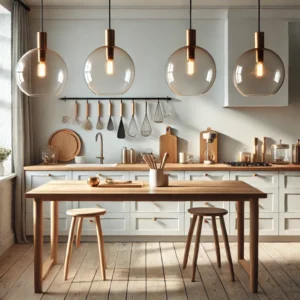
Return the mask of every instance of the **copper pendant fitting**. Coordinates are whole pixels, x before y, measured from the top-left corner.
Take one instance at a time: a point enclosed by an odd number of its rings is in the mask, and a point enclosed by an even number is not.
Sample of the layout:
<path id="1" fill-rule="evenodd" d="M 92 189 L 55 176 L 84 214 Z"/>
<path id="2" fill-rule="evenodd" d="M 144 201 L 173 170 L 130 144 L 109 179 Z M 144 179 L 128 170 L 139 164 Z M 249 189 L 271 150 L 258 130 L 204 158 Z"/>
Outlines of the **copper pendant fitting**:
<path id="1" fill-rule="evenodd" d="M 255 32 L 255 48 L 257 49 L 256 52 L 256 62 L 263 62 L 264 58 L 264 32 Z"/>
<path id="2" fill-rule="evenodd" d="M 112 29 L 108 29 L 106 30 L 105 31 L 105 45 L 107 46 L 106 51 L 106 59 L 108 60 L 112 60 L 114 59 L 114 55 L 115 37 L 115 31 Z"/>
<path id="3" fill-rule="evenodd" d="M 195 55 L 196 39 L 196 30 L 192 29 L 190 29 L 186 31 L 186 36 L 187 54 L 187 60 L 191 60 L 195 59 Z"/>
<path id="4" fill-rule="evenodd" d="M 46 60 L 47 41 L 47 33 L 45 32 L 37 32 L 37 48 L 39 49 L 38 52 L 38 62 L 45 62 Z"/>

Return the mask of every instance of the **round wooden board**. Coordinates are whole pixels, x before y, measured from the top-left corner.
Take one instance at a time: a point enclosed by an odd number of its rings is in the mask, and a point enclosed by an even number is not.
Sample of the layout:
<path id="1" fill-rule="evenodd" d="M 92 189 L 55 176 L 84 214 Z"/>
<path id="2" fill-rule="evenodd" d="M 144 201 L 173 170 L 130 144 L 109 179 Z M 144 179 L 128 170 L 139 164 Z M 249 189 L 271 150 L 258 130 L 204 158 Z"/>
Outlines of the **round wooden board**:
<path id="1" fill-rule="evenodd" d="M 59 161 L 67 162 L 72 160 L 76 157 L 75 156 L 79 154 L 81 149 L 81 142 L 79 136 L 73 131 L 69 129 L 62 129 L 54 132 L 50 137 L 47 144 L 56 146 L 58 149 L 58 161 Z"/>

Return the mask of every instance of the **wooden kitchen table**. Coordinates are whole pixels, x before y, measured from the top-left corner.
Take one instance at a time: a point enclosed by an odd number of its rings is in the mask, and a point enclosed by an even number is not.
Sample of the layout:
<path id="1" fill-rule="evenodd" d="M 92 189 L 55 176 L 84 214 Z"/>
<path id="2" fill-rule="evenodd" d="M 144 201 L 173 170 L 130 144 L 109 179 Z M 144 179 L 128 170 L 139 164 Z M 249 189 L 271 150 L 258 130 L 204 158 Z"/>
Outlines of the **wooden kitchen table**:
<path id="1" fill-rule="evenodd" d="M 259 229 L 258 225 L 259 215 L 259 208 L 258 204 L 259 198 L 267 198 L 267 194 L 241 181 L 171 181 L 168 187 L 152 188 L 146 183 L 140 188 L 107 188 L 91 187 L 84 181 L 53 181 L 25 193 L 27 198 L 34 198 L 34 285 L 36 293 L 42 293 L 42 281 L 50 269 L 57 262 L 58 224 L 58 201 L 167 201 L 186 201 L 236 201 L 237 205 L 238 239 L 238 260 L 250 276 L 250 287 L 251 291 L 256 293 L 258 289 L 258 243 Z M 43 251 L 43 201 L 51 201 L 51 248 L 50 257 L 43 263 L 42 255 Z M 250 201 L 250 264 L 244 258 L 244 201 Z"/>

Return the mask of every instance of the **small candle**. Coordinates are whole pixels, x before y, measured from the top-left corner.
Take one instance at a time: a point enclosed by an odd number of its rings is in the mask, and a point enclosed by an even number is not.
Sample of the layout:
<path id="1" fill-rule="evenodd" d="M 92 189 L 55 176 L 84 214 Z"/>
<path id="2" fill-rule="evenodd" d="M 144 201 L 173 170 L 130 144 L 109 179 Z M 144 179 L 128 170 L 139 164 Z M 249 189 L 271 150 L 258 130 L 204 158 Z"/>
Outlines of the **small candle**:
<path id="1" fill-rule="evenodd" d="M 186 156 L 185 152 L 180 152 L 179 155 L 179 163 L 181 164 L 185 164 L 186 162 Z"/>

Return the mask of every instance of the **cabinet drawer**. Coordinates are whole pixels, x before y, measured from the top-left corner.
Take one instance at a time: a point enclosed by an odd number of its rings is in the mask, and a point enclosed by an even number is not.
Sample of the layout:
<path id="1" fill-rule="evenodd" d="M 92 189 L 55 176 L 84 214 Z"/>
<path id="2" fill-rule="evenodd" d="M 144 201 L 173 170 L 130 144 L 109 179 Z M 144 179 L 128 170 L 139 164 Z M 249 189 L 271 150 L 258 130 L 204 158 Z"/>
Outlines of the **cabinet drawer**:
<path id="1" fill-rule="evenodd" d="M 185 172 L 185 180 L 190 180 L 188 181 L 197 180 L 206 181 L 225 180 L 229 180 L 229 172 L 208 171 L 207 172 L 197 171 L 193 171 L 191 172 Z"/>
<path id="2" fill-rule="evenodd" d="M 279 186 L 282 188 L 295 188 L 300 189 L 300 172 L 280 172 L 279 179 L 280 177 Z"/>
<path id="3" fill-rule="evenodd" d="M 185 204 L 185 211 L 186 213 L 189 208 L 202 207 L 214 207 L 221 208 L 225 209 L 229 211 L 229 201 L 221 202 L 223 201 L 186 201 Z"/>
<path id="4" fill-rule="evenodd" d="M 58 234 L 61 235 L 68 235 L 71 221 L 71 218 L 69 217 L 64 213 L 59 213 L 58 216 L 58 226 L 59 230 Z M 27 213 L 26 216 L 26 235 L 33 235 L 33 214 L 31 213 Z M 45 215 L 44 213 L 43 220 L 43 231 L 45 236 L 50 235 L 51 225 L 51 221 L 50 216 Z"/>
<path id="5" fill-rule="evenodd" d="M 136 202 L 131 202 L 131 212 L 184 212 L 184 202 L 174 202 L 168 201 L 158 202 L 152 201 L 154 202 L 150 202 L 134 201 Z"/>
<path id="6" fill-rule="evenodd" d="M 236 180 L 243 181 L 249 184 L 254 187 L 261 188 L 265 188 L 278 187 L 278 172 L 264 172 L 260 171 L 256 172 L 256 171 L 251 172 L 247 171 L 243 172 L 230 172 L 230 180 Z"/>
<path id="7" fill-rule="evenodd" d="M 74 202 L 78 205 L 77 206 L 76 208 L 92 208 L 97 207 L 106 209 L 107 213 L 124 212 L 129 212 L 129 208 L 130 206 L 129 202 L 112 202 L 98 201 L 100 202 L 92 201 L 82 201 L 78 202 Z"/>
<path id="8" fill-rule="evenodd" d="M 184 213 L 131 213 L 131 234 L 134 235 L 184 235 Z"/>
<path id="9" fill-rule="evenodd" d="M 106 213 L 105 215 L 101 216 L 100 221 L 101 219 L 101 224 L 104 236 L 107 235 L 129 235 L 130 233 L 130 229 L 129 223 L 130 225 L 129 213 Z M 85 218 L 83 222 L 82 236 L 83 235 L 96 235 L 96 224 L 93 222 L 89 221 L 94 219 L 92 218 Z"/>
<path id="10" fill-rule="evenodd" d="M 259 216 L 259 235 L 278 235 L 279 230 L 278 219 L 278 214 L 276 213 L 260 213 Z M 230 215 L 230 235 L 237 235 L 237 218 L 236 214 L 232 213 Z M 250 215 L 249 213 L 245 213 L 245 220 L 244 224 L 245 235 L 249 235 L 250 233 Z"/>
<path id="11" fill-rule="evenodd" d="M 212 235 L 213 235 L 211 217 L 204 217 L 204 218 L 201 231 L 201 235 L 205 236 Z M 189 234 L 188 233 L 190 227 L 190 224 L 192 219 L 192 215 L 188 213 L 186 213 L 185 216 L 185 234 Z M 229 235 L 229 218 L 228 214 L 224 216 L 224 219 L 226 227 L 227 232 Z M 219 236 L 222 235 L 219 218 L 217 216 L 216 221 L 218 233 Z M 196 231 L 197 223 L 194 229 L 194 236 L 196 233 Z"/>
<path id="12" fill-rule="evenodd" d="M 105 178 L 111 178 L 115 180 L 129 180 L 129 172 L 123 171 L 74 171 L 73 174 L 73 180 L 85 180 L 85 181 L 90 177 L 97 176 L 99 175 L 100 176 L 100 180 L 105 180 Z"/>
<path id="13" fill-rule="evenodd" d="M 300 190 L 298 189 L 286 189 L 280 188 L 280 196 L 279 211 L 285 213 L 300 213 Z"/>
<path id="14" fill-rule="evenodd" d="M 300 236 L 300 213 L 279 213 L 279 234 L 282 235 L 296 235 Z"/>
<path id="15" fill-rule="evenodd" d="M 279 210 L 279 202 L 278 189 L 276 188 L 261 188 L 261 192 L 262 191 L 267 194 L 268 197 L 266 198 L 259 199 L 259 209 L 260 213 L 278 212 Z M 236 202 L 230 202 L 230 212 L 234 213 L 235 211 L 236 213 Z M 246 213 L 250 212 L 249 205 L 250 207 L 250 205 L 249 201 L 245 201 L 244 210 Z"/>
<path id="16" fill-rule="evenodd" d="M 147 171 L 134 171 L 130 172 L 130 180 L 135 180 L 148 182 L 149 180 L 149 172 Z M 164 171 L 164 173 L 169 175 L 169 180 L 184 180 L 184 172 L 176 171 Z"/>

